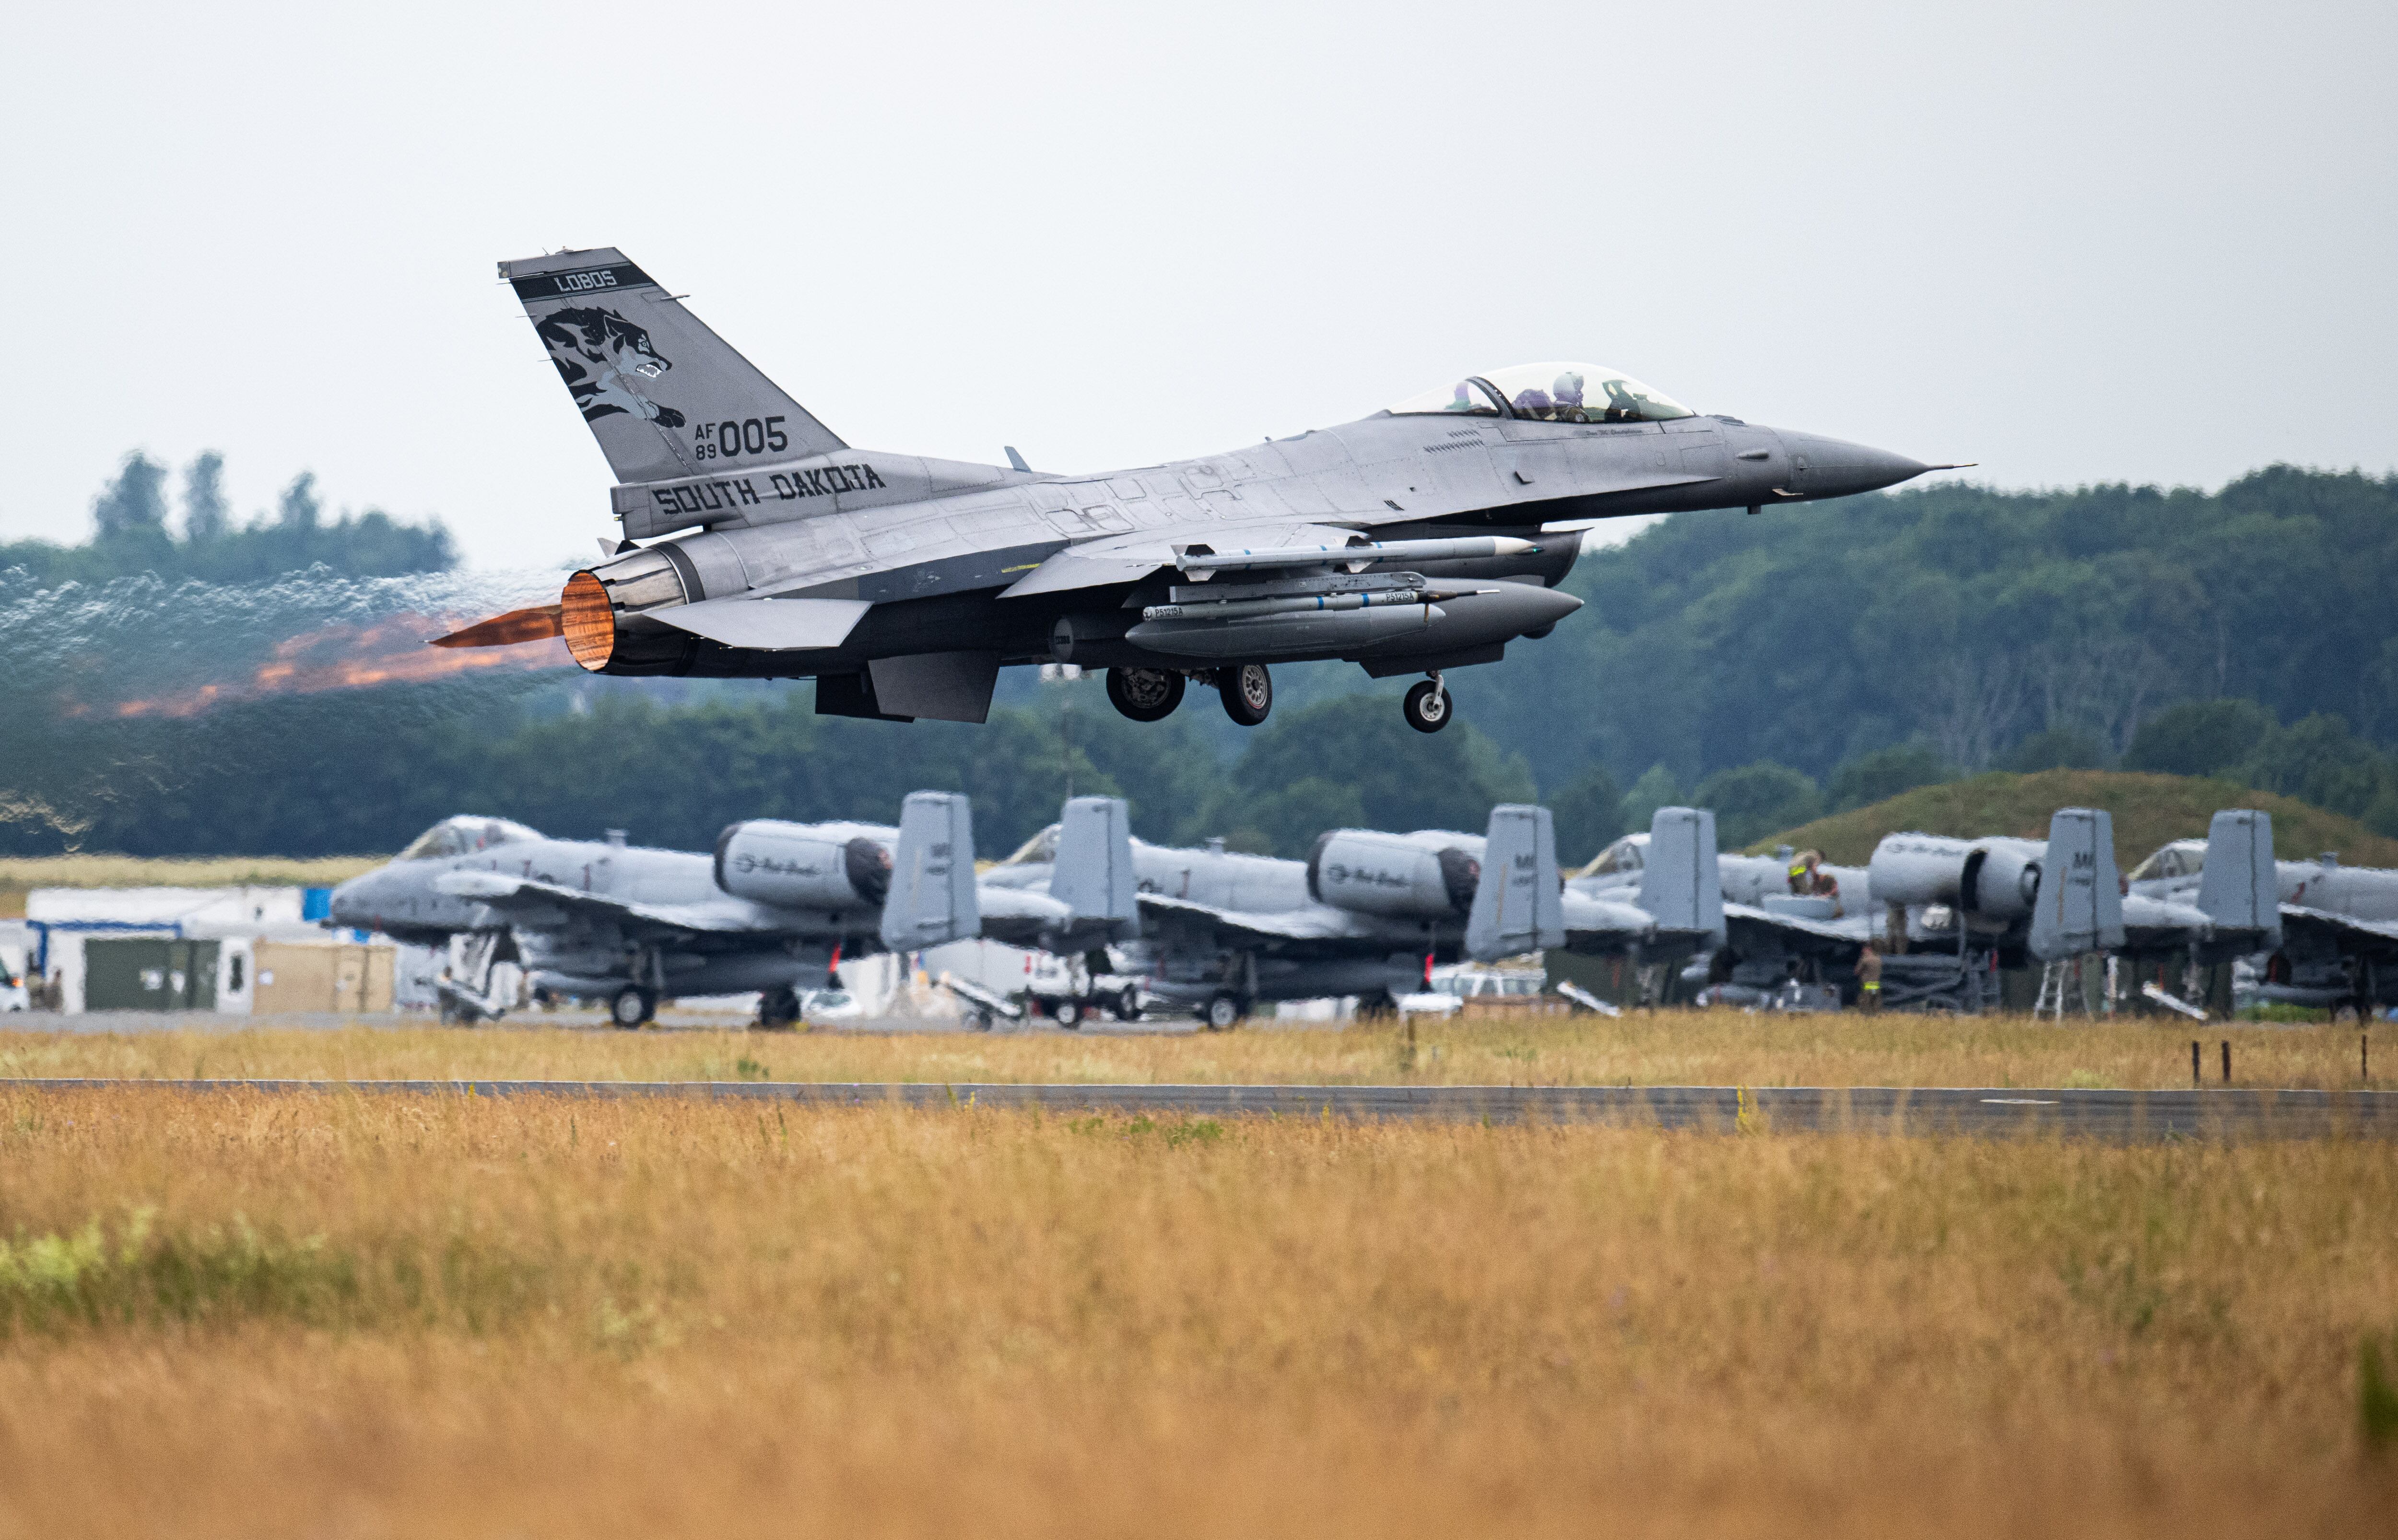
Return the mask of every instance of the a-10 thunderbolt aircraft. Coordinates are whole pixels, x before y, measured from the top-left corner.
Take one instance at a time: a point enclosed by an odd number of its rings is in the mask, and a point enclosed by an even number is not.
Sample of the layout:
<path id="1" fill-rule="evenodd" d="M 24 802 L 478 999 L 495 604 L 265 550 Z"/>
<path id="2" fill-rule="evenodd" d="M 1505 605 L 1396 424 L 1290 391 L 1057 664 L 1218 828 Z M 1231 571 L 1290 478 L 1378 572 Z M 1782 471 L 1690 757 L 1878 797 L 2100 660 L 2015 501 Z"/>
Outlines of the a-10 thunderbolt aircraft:
<path id="1" fill-rule="evenodd" d="M 610 499 L 623 539 L 601 541 L 604 559 L 569 578 L 558 604 L 500 616 L 438 639 L 451 647 L 506 645 L 561 635 L 581 667 L 606 674 L 815 678 L 818 712 L 888 719 L 985 720 L 1000 667 L 1054 661 L 1106 668 L 1109 698 L 1128 717 L 1155 721 L 1176 709 L 1190 680 L 1215 687 L 1234 721 L 1254 726 L 1272 708 L 1272 663 L 1346 659 L 1376 677 L 1424 674 L 1404 701 L 1409 725 L 1437 731 L 1452 714 L 1445 671 L 1500 660 L 1509 640 L 1544 636 L 1580 602 L 1553 589 L 1576 559 L 1582 529 L 1624 515 L 1767 506 L 1861 494 L 1938 468 L 1879 449 L 1695 412 L 1619 371 L 1592 364 L 1540 363 L 1469 376 L 1353 422 L 1197 459 L 1085 475 L 1033 473 L 1011 449 L 1006 467 L 851 448 L 613 248 L 500 263 L 617 477 Z"/>
<path id="2" fill-rule="evenodd" d="M 2270 814 L 2256 810 L 2226 810 L 2214 815 L 2206 840 L 2175 840 L 2135 866 L 2128 881 L 2132 894 L 2167 903 L 2210 903 L 2207 895 L 2219 891 L 2255 894 L 2249 924 L 2258 942 L 2249 949 L 2266 954 L 2258 993 L 2266 1000 L 2365 1013 L 2398 1003 L 2398 871 L 2345 866 L 2330 852 L 2310 862 L 2274 862 Z"/>
<path id="3" fill-rule="evenodd" d="M 1885 950 L 1884 1005 L 1977 1009 L 1991 1002 L 1992 970 L 2108 951 L 2135 957 L 2177 957 L 2193 965 L 2252 952 L 2258 945 L 2257 893 L 2234 882 L 2235 861 L 2203 892 L 2128 892 L 2115 869 L 2110 816 L 2102 810 L 2068 809 L 2054 814 L 2048 841 L 1996 837 L 1970 839 L 1907 832 L 1884 837 L 1866 867 L 1795 864 L 1787 851 L 1774 856 L 1721 855 L 1716 864 L 1722 898 L 1723 944 L 1707 958 L 1706 982 L 1730 986 L 1739 998 L 1769 1000 L 1794 979 L 1851 994 L 1855 962 L 1867 941 Z M 1616 841 L 1569 884 L 1600 895 L 1622 892 L 1642 877 L 1653 837 L 1634 835 Z"/>
<path id="4" fill-rule="evenodd" d="M 1547 809 L 1515 805 L 1494 807 L 1484 837 L 1445 830 L 1398 834 L 1341 828 L 1321 836 L 1305 862 L 1208 849 L 1169 849 L 1131 838 L 1122 821 L 1074 821 L 1044 831 L 981 879 L 980 894 L 1005 888 L 1055 892 L 1066 871 L 1113 872 L 1113 898 L 1095 880 L 1078 908 L 1096 917 L 1136 900 L 1139 923 L 1123 928 L 1118 938 L 1152 998 L 1196 1009 L 1210 1030 L 1233 1027 L 1258 1002 L 1347 996 L 1384 1003 L 1421 986 L 1428 960 L 1494 959 L 1561 944 L 1564 933 L 1551 819 Z"/>
<path id="5" fill-rule="evenodd" d="M 761 1024 L 785 1026 L 799 1019 L 799 988 L 825 979 L 837 955 L 921 949 L 978 933 L 1022 945 L 1072 953 L 1112 938 L 1134 917 L 1127 904 L 1113 914 L 1078 911 L 1071 899 L 1079 891 L 1104 904 L 1107 884 L 1061 864 L 1056 885 L 977 891 L 970 806 L 963 795 L 919 792 L 904 800 L 900 825 L 752 820 L 727 826 L 711 855 L 550 838 L 508 820 L 463 816 L 443 820 L 385 865 L 339 885 L 330 896 L 331 923 L 377 930 L 402 942 L 438 945 L 461 933 L 470 937 L 466 979 L 448 984 L 455 1004 L 470 1014 L 498 1011 L 481 994 L 493 961 L 517 960 L 540 988 L 609 998 L 615 1024 L 631 1028 L 650 1019 L 662 997 L 761 991 Z"/>
<path id="6" fill-rule="evenodd" d="M 1566 952 L 1623 958 L 1638 971 L 1644 998 L 1652 1005 L 1669 998 L 1670 984 L 1661 970 L 1693 954 L 1719 949 L 1725 942 L 1725 909 L 1719 877 L 1715 819 L 1712 810 L 1672 807 L 1656 810 L 1649 832 L 1619 839 L 1580 872 L 1563 880 L 1561 915 Z"/>

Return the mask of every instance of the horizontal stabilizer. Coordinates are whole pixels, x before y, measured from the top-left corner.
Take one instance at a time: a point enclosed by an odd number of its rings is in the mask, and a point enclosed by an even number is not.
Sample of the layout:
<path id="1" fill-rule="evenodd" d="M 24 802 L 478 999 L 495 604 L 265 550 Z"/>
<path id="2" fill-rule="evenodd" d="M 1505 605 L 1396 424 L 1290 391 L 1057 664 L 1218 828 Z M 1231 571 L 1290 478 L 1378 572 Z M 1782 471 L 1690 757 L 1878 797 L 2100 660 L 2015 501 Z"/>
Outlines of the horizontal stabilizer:
<path id="1" fill-rule="evenodd" d="M 794 650 L 839 648 L 871 607 L 870 601 L 824 598 L 763 599 L 746 597 L 729 597 L 647 611 L 648 617 L 732 647 L 766 650 Z"/>
<path id="2" fill-rule="evenodd" d="M 885 946 L 895 952 L 909 952 L 977 935 L 979 923 L 969 797 L 961 793 L 918 792 L 908 795 L 903 805 L 893 873 L 879 932 Z"/>
<path id="3" fill-rule="evenodd" d="M 2063 809 L 2054 814 L 2041 864 L 2028 943 L 2030 954 L 2043 961 L 2058 960 L 2083 954 L 2122 949 L 2125 943 L 2121 884 L 2114 857 L 2111 815 L 2104 810 Z"/>
<path id="4" fill-rule="evenodd" d="M 1638 906 L 1652 916 L 1660 932 L 1707 936 L 1719 945 L 1726 932 L 1714 811 L 1705 809 L 1661 808 L 1653 813 L 1650 843 L 1640 882 Z"/>
<path id="5" fill-rule="evenodd" d="M 1485 850 L 1466 930 L 1466 951 L 1474 959 L 1484 962 L 1564 945 L 1565 936 L 1560 881 L 1555 849 L 1552 813 L 1544 807 L 1501 804 L 1493 808 L 1488 826 Z"/>
<path id="6" fill-rule="evenodd" d="M 514 610 L 430 640 L 430 645 L 447 648 L 476 648 L 511 645 L 562 636 L 561 605 L 552 605 Z"/>
<path id="7" fill-rule="evenodd" d="M 2258 932 L 2260 950 L 2277 948 L 2282 944 L 2278 873 L 2273 851 L 2270 813 L 2256 810 L 2226 810 L 2216 812 L 2211 821 L 2197 904 L 2218 930 Z"/>

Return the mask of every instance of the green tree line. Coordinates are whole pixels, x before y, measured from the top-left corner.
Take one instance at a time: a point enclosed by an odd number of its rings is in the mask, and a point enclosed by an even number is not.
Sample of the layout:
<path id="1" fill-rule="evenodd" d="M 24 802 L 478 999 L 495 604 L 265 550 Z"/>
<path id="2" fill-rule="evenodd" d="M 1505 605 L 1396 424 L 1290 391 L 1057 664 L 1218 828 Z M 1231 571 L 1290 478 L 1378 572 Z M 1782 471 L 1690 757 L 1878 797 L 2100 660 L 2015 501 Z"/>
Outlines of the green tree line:
<path id="1" fill-rule="evenodd" d="M 89 583 L 145 573 L 222 583 L 262 582 L 321 563 L 344 576 L 374 577 L 451 570 L 459 561 L 449 532 L 438 521 L 411 526 L 375 509 L 327 519 L 313 473 L 302 472 L 283 489 L 272 515 L 261 511 L 246 523 L 235 520 L 222 488 L 223 456 L 214 451 L 202 452 L 183 469 L 180 519 L 170 518 L 168 468 L 138 451 L 129 454 L 92 503 L 93 534 L 80 545 L 35 540 L 0 543 L 0 582 L 43 588 L 68 582 Z"/>

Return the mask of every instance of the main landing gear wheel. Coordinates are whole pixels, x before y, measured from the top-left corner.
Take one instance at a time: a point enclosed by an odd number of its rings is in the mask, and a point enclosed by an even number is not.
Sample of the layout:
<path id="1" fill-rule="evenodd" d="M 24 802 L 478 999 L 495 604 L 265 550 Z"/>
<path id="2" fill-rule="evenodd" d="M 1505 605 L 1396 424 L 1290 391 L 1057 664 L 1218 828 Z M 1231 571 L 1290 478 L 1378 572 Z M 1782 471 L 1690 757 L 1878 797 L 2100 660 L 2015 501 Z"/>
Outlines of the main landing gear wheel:
<path id="1" fill-rule="evenodd" d="M 1139 991 L 1137 985 L 1125 984 L 1117 993 L 1108 1007 L 1119 1021 L 1129 1023 L 1137 1020 L 1142 1012 Z"/>
<path id="2" fill-rule="evenodd" d="M 1070 998 L 1057 1001 L 1052 1010 L 1053 1018 L 1060 1027 L 1069 1030 L 1078 1029 L 1082 1020 L 1084 1007 L 1081 1001 Z"/>
<path id="3" fill-rule="evenodd" d="M 761 994 L 760 1004 L 759 1026 L 763 1029 L 775 1030 L 792 1028 L 802 1016 L 802 1004 L 794 989 L 787 985 Z"/>
<path id="4" fill-rule="evenodd" d="M 656 1005 L 655 997 L 646 990 L 628 984 L 617 992 L 611 1001 L 611 1018 L 617 1027 L 629 1030 L 637 1029 L 653 1018 Z"/>
<path id="5" fill-rule="evenodd" d="M 1403 703 L 1403 715 L 1408 726 L 1421 732 L 1433 733 L 1441 730 L 1452 717 L 1452 703 L 1441 681 L 1435 677 L 1420 682 L 1408 690 Z"/>
<path id="6" fill-rule="evenodd" d="M 1202 1018 L 1205 1026 L 1211 1031 L 1228 1030 L 1237 1025 L 1246 1011 L 1244 1002 L 1237 997 L 1228 992 L 1219 992 L 1209 998 L 1205 1007 Z"/>
<path id="7" fill-rule="evenodd" d="M 1108 699 L 1123 716 L 1137 721 L 1154 722 L 1171 715 L 1179 705 L 1186 691 L 1186 678 L 1176 671 L 1142 667 L 1111 667 L 1107 671 L 1105 687 Z"/>
<path id="8" fill-rule="evenodd" d="M 1260 663 L 1245 663 L 1220 670 L 1219 674 L 1219 688 L 1227 715 L 1238 725 L 1250 728 L 1262 723 L 1271 712 L 1273 702 L 1273 685 L 1267 666 Z"/>

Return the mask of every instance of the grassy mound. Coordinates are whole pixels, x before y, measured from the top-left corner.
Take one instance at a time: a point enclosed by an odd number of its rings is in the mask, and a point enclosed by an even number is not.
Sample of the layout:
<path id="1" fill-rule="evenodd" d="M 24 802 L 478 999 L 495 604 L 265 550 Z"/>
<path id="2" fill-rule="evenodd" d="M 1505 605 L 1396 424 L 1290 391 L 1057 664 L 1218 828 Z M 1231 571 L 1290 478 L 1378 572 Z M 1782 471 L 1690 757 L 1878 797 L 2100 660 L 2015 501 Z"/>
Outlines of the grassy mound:
<path id="1" fill-rule="evenodd" d="M 381 865 L 388 857 L 371 856 L 311 858 L 250 857 L 151 858 L 109 854 L 78 854 L 46 857 L 0 858 L 0 918 L 23 916 L 27 892 L 35 888 L 218 887 L 237 885 L 329 887 Z"/>
<path id="2" fill-rule="evenodd" d="M 2398 866 L 2398 840 L 2373 834 L 2354 819 L 2223 780 L 2113 771 L 2060 770 L 2030 774 L 1992 772 L 1948 783 L 1921 787 L 1872 805 L 1818 820 L 1748 847 L 1756 854 L 1783 844 L 1820 850 L 1833 863 L 1864 864 L 1882 836 L 1906 830 L 1968 837 L 1993 835 L 2045 838 L 2052 812 L 2062 807 L 2103 808 L 2112 815 L 2118 864 L 2125 871 L 2167 841 L 2204 836 L 2213 812 L 2225 808 L 2255 808 L 2271 814 L 2277 855 L 2297 860 L 2336 850 L 2349 865 Z"/>

